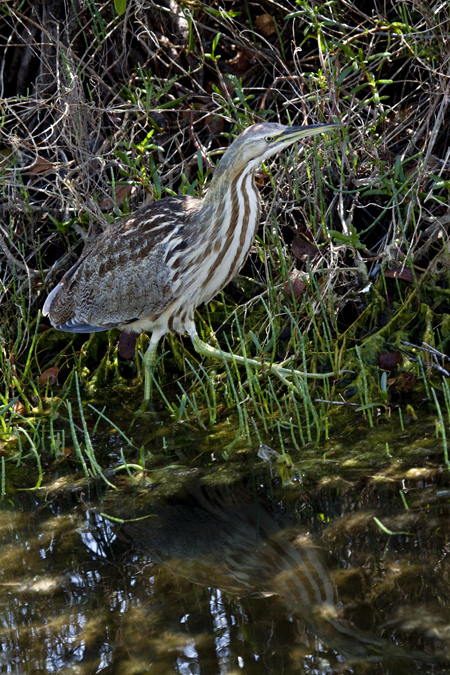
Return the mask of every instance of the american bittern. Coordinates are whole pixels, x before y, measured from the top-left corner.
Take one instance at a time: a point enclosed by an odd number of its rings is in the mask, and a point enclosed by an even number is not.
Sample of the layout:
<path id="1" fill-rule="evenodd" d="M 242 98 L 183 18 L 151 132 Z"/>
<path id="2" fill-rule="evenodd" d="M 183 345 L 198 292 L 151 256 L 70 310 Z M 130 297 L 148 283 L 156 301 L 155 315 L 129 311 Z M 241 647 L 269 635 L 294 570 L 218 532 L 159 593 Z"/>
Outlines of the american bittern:
<path id="1" fill-rule="evenodd" d="M 336 123 L 290 127 L 273 123 L 263 123 L 250 126 L 233 142 L 219 162 L 205 199 L 188 196 L 168 197 L 142 207 L 133 214 L 107 228 L 86 250 L 46 299 L 43 312 L 59 331 L 85 333 L 108 330 L 117 327 L 124 331 L 134 332 L 151 331 L 151 340 L 145 356 L 145 399 L 150 399 L 150 370 L 155 361 L 158 342 L 165 333 L 188 333 L 197 352 L 202 355 L 245 363 L 258 368 L 265 367 L 261 361 L 232 355 L 207 345 L 198 336 L 194 321 L 194 311 L 200 304 L 210 301 L 239 271 L 247 257 L 255 236 L 260 214 L 260 198 L 254 182 L 255 171 L 261 163 L 298 140 L 342 126 Z M 270 364 L 270 370 L 284 381 L 293 371 L 278 364 Z"/>

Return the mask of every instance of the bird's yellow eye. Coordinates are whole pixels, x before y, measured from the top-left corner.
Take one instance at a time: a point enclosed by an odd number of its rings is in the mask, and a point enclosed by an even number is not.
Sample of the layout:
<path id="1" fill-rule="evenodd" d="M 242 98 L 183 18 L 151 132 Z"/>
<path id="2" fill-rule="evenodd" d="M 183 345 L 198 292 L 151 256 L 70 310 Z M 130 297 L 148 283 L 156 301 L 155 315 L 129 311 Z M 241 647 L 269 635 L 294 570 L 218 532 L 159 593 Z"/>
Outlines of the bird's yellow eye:
<path id="1" fill-rule="evenodd" d="M 274 141 L 274 137 L 272 136 L 266 136 L 264 140 L 268 143 L 270 143 Z"/>

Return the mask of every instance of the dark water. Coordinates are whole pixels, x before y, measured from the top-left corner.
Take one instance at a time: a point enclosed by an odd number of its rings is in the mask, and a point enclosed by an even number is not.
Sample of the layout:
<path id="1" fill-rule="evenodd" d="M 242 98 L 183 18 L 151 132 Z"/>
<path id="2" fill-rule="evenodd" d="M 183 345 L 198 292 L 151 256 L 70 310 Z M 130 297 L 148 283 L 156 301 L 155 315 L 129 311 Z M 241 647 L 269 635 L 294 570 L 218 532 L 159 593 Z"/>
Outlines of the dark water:
<path id="1" fill-rule="evenodd" d="M 132 484 L 128 478 L 114 478 L 118 491 L 108 490 L 102 482 L 47 477 L 45 490 L 15 493 L 3 501 L 0 516 L 0 673 L 161 674 L 203 675 L 368 673 L 373 674 L 450 673 L 450 476 L 442 461 L 441 441 L 435 440 L 429 428 L 390 443 L 390 457 L 378 432 L 353 433 L 318 450 L 311 448 L 293 454 L 291 481 L 283 483 L 275 466 L 256 458 L 257 448 L 237 453 L 227 461 L 207 462 L 197 446 L 178 453 L 178 467 Z M 118 524 L 104 515 L 128 521 Z"/>

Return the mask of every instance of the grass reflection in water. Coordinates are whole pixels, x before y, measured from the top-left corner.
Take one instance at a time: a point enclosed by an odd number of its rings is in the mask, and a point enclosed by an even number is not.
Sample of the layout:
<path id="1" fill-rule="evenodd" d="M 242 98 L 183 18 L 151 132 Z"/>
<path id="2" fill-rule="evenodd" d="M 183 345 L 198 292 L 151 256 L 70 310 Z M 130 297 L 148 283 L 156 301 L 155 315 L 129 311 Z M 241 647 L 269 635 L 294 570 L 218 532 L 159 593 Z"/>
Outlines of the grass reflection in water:
<path id="1" fill-rule="evenodd" d="M 28 494 L 28 512 L 35 511 L 33 517 L 4 510 L 1 523 L 0 586 L 2 625 L 0 636 L 5 672 L 22 673 L 24 654 L 36 671 L 70 673 L 277 673 L 373 673 L 448 672 L 449 665 L 442 662 L 450 647 L 448 628 L 450 615 L 449 581 L 446 560 L 449 537 L 448 513 L 450 493 L 441 485 L 442 472 L 430 470 L 428 474 L 409 478 L 409 510 L 399 510 L 398 485 L 394 480 L 339 481 L 341 486 L 310 490 L 305 483 L 301 511 L 285 489 L 282 500 L 275 481 L 272 496 L 249 486 L 261 483 L 262 472 L 226 488 L 204 488 L 196 481 L 182 495 L 160 498 L 158 489 L 127 485 L 124 478 L 119 492 L 102 494 L 103 487 L 84 485 L 44 505 Z M 375 513 L 391 531 L 409 531 L 413 534 L 388 536 L 372 521 Z M 100 510 L 129 521 L 118 525 L 98 515 Z M 317 528 L 317 520 L 330 521 Z M 79 505 L 73 510 L 73 495 Z"/>

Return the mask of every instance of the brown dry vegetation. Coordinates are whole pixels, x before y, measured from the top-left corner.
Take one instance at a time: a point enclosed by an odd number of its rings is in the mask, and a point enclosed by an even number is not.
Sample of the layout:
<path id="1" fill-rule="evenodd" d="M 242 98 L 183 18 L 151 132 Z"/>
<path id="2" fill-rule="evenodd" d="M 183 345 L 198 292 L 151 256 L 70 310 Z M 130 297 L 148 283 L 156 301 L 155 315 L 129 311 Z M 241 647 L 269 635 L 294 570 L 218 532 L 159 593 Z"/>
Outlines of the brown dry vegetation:
<path id="1" fill-rule="evenodd" d="M 320 334 L 337 341 L 341 368 L 347 360 L 345 349 L 359 343 L 368 363 L 376 364 L 376 355 L 405 336 L 420 344 L 424 338 L 444 352 L 450 337 L 448 276 L 449 170 L 450 10 L 447 2 L 424 3 L 419 0 L 372 2 L 285 0 L 202 2 L 127 0 L 125 13 L 119 17 L 113 3 L 88 0 L 1 0 L 0 133 L 0 300 L 2 312 L 0 343 L 3 371 L 9 363 L 20 380 L 34 327 L 33 322 L 48 292 L 81 253 L 84 242 L 119 216 L 150 200 L 176 192 L 203 194 L 214 164 L 233 137 L 246 126 L 260 120 L 300 124 L 339 120 L 346 126 L 343 135 L 319 140 L 287 159 L 279 158 L 261 174 L 260 182 L 266 208 L 258 242 L 240 280 L 225 290 L 230 308 L 249 301 L 269 288 L 270 306 L 282 329 L 287 316 L 282 309 L 287 302 L 315 349 L 321 350 Z M 36 360 L 38 371 L 56 363 L 54 355 L 65 349 L 60 342 L 47 352 L 43 346 Z M 277 351 L 285 356 L 295 350 L 283 333 Z M 306 292 L 296 270 L 308 271 Z M 371 332 L 379 336 L 376 346 L 366 338 Z M 261 321 L 260 338 L 262 343 L 268 324 Z M 225 304 L 219 319 L 227 318 Z M 289 277 L 294 284 L 294 302 Z"/>

